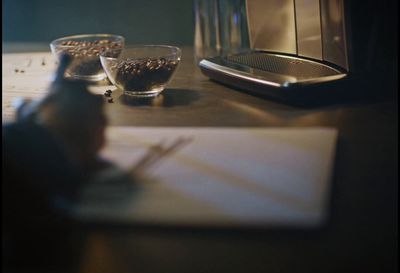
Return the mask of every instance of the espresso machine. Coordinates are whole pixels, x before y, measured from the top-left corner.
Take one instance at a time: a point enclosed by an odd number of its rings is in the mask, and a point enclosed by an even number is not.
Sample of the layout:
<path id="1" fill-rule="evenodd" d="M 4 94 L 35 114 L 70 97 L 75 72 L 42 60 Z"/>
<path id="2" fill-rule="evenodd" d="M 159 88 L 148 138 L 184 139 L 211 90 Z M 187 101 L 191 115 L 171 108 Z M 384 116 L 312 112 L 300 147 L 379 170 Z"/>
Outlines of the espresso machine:
<path id="1" fill-rule="evenodd" d="M 212 3 L 212 20 L 215 30 L 213 40 L 214 49 L 211 54 L 199 57 L 199 66 L 203 74 L 218 82 L 255 95 L 287 103 L 300 104 L 310 104 L 339 98 L 348 93 L 349 86 L 354 86 L 354 80 L 358 77 L 352 77 L 356 69 L 353 63 L 349 6 L 349 1 L 340 0 L 218 0 Z M 210 41 L 210 34 L 201 30 L 204 26 L 198 11 L 196 17 L 195 50 L 203 54 L 204 41 Z"/>

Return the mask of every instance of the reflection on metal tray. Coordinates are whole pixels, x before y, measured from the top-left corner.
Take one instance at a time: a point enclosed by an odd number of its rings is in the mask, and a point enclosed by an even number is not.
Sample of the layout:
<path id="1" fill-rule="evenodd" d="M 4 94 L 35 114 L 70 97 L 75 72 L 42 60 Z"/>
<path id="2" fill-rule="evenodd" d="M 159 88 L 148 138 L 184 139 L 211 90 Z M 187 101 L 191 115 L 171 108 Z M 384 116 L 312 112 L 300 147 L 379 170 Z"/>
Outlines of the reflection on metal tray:
<path id="1" fill-rule="evenodd" d="M 297 85 L 302 85 L 322 82 L 327 81 L 336 80 L 345 77 L 346 73 L 341 71 L 337 68 L 321 63 L 302 58 L 262 52 L 253 52 L 233 55 L 225 57 L 217 57 L 200 61 L 200 67 L 207 76 L 209 70 L 213 71 L 218 74 L 224 74 L 228 76 L 252 82 L 256 82 L 277 87 L 293 87 Z M 210 77 L 218 80 L 218 77 L 212 76 Z"/>
<path id="2" fill-rule="evenodd" d="M 307 102 L 316 101 L 333 93 L 322 91 L 324 89 L 332 90 L 332 87 L 340 83 L 347 78 L 347 72 L 336 66 L 303 58 L 286 55 L 257 51 L 253 51 L 248 53 L 242 53 L 233 55 L 216 57 L 202 60 L 199 65 L 203 73 L 212 79 L 230 86 L 235 87 L 253 94 L 284 100 L 286 102 L 299 102 L 303 101 Z"/>
<path id="3" fill-rule="evenodd" d="M 274 73 L 292 76 L 299 80 L 304 80 L 341 74 L 341 72 L 331 67 L 313 61 L 280 55 L 260 52 L 253 52 L 248 54 L 239 54 L 225 57 L 227 61 L 237 64 L 244 65 L 257 69 Z"/>

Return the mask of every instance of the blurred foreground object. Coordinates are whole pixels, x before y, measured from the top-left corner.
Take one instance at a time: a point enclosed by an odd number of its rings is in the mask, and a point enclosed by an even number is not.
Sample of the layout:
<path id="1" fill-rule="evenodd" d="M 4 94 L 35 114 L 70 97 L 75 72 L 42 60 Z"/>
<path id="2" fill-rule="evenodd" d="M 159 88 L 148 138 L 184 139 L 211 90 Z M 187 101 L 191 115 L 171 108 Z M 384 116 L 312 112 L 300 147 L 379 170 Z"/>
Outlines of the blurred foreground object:
<path id="1" fill-rule="evenodd" d="M 46 128 L 60 140 L 73 160 L 75 164 L 86 166 L 95 159 L 98 152 L 105 143 L 104 132 L 106 125 L 106 119 L 103 112 L 103 100 L 101 96 L 91 94 L 86 88 L 86 84 L 84 81 L 64 79 L 64 74 L 71 60 L 68 55 L 64 55 L 61 61 L 54 80 L 49 89 L 48 95 L 42 100 L 37 102 L 23 103 L 17 111 L 17 121 L 21 122 L 28 121 L 36 123 Z"/>
<path id="2" fill-rule="evenodd" d="M 84 82 L 63 79 L 71 58 L 64 56 L 61 60 L 53 82 L 49 88 L 48 94 L 40 101 L 21 101 L 17 113 L 17 119 L 14 123 L 3 125 L 2 135 L 3 179 L 2 188 L 3 268 L 23 270 L 40 268 L 42 273 L 56 266 L 72 270 L 76 263 L 73 258 L 78 256 L 79 242 L 74 239 L 78 234 L 74 222 L 69 215 L 69 208 L 77 197 L 78 189 L 88 178 L 98 165 L 97 153 L 105 143 L 104 134 L 106 119 L 103 113 L 103 98 L 89 93 Z"/>

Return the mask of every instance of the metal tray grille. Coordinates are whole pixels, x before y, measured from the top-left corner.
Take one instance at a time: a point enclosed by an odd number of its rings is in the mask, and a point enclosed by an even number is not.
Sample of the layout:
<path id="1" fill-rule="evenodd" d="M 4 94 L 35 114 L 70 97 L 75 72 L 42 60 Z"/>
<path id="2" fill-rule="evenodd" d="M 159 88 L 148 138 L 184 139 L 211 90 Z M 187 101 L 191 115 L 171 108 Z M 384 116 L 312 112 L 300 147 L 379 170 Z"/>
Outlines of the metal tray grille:
<path id="1" fill-rule="evenodd" d="M 226 57 L 227 61 L 237 64 L 244 65 L 253 68 L 274 73 L 286 75 L 295 77 L 300 80 L 317 78 L 327 76 L 341 74 L 341 72 L 326 65 L 303 59 L 261 52 L 254 52 L 252 53 L 248 53 L 228 56 Z"/>

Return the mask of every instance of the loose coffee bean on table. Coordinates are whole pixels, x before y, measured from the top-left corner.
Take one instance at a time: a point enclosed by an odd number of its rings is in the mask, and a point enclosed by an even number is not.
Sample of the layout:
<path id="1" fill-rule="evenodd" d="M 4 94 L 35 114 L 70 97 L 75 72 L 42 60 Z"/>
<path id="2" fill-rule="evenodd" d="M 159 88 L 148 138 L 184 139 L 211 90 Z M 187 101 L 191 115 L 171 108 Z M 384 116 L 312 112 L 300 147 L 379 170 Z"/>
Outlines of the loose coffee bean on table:
<path id="1" fill-rule="evenodd" d="M 115 64 L 111 69 L 116 71 L 116 75 L 115 80 L 118 85 L 120 85 L 123 90 L 130 91 L 148 91 L 153 90 L 165 84 L 170 78 L 179 63 L 174 60 L 168 60 L 164 58 L 147 58 L 145 59 L 134 59 L 122 60 Z"/>

